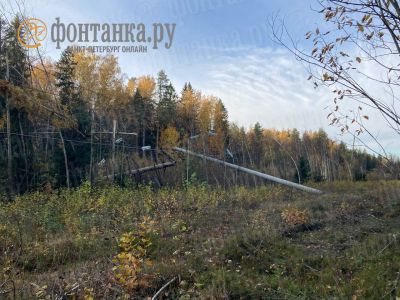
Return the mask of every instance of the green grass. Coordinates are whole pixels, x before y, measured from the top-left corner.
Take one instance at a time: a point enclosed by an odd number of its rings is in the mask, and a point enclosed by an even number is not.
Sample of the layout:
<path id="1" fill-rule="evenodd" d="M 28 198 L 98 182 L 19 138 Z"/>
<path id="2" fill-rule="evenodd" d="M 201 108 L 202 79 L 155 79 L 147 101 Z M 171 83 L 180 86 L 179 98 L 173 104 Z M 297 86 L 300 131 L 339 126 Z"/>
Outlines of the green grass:
<path id="1" fill-rule="evenodd" d="M 132 189 L 113 187 L 92 189 L 86 184 L 75 190 L 68 191 L 38 192 L 16 198 L 14 202 L 0 205 L 0 299 L 25 299 L 40 298 L 55 299 L 61 295 L 74 299 L 91 299 L 144 298 L 152 295 L 172 278 L 178 278 L 162 292 L 164 298 L 199 299 L 393 299 L 400 296 L 400 181 L 385 182 L 373 181 L 356 183 L 342 182 L 331 184 L 321 184 L 316 186 L 326 192 L 322 195 L 311 195 L 293 191 L 277 186 L 267 186 L 253 189 L 240 187 L 229 190 L 193 186 L 179 190 L 168 189 L 154 190 L 148 186 Z M 144 283 L 129 289 L 115 281 L 113 270 L 115 255 L 121 251 L 117 243 L 123 233 L 137 231 L 144 216 L 149 216 L 155 223 L 155 234 L 151 236 L 152 245 L 148 255 L 153 264 L 139 272 L 149 275 Z M 305 224 L 287 224 L 282 217 L 282 212 L 287 208 L 308 212 L 309 218 Z"/>

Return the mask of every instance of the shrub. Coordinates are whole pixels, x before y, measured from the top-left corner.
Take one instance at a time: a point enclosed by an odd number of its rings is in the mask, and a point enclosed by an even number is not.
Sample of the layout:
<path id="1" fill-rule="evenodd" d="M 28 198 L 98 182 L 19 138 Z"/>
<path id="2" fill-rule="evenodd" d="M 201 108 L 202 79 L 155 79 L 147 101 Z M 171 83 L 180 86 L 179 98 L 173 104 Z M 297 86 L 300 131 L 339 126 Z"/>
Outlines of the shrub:
<path id="1" fill-rule="evenodd" d="M 308 211 L 306 210 L 301 210 L 297 208 L 288 206 L 290 207 L 283 210 L 281 214 L 281 216 L 284 222 L 289 225 L 292 226 L 304 225 L 310 222 L 310 215 Z"/>
<path id="2" fill-rule="evenodd" d="M 125 292 L 129 293 L 140 288 L 142 289 L 146 289 L 150 286 L 150 282 L 153 277 L 145 272 L 146 267 L 150 267 L 153 263 L 149 257 L 149 252 L 150 248 L 153 244 L 151 240 L 155 233 L 154 226 L 154 222 L 148 217 L 144 217 L 143 221 L 138 226 L 137 230 L 122 234 L 118 244 L 120 251 L 113 259 L 115 266 L 113 267 L 114 275 L 113 281 L 120 285 L 124 290 Z"/>

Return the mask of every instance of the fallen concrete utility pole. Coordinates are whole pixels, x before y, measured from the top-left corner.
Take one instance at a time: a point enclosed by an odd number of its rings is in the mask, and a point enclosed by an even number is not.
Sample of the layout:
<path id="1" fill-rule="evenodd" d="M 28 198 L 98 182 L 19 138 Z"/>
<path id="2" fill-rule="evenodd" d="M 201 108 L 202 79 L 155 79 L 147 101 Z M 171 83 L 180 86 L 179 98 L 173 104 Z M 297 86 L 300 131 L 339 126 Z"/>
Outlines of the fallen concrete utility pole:
<path id="1" fill-rule="evenodd" d="M 226 166 L 236 170 L 260 177 L 273 182 L 291 187 L 307 192 L 318 194 L 323 193 L 320 190 L 309 187 L 289 181 L 279 178 L 263 173 L 243 167 L 214 158 L 200 154 L 177 147 L 172 148 L 176 151 L 191 155 Z"/>
<path id="2" fill-rule="evenodd" d="M 177 163 L 174 161 L 172 162 L 168 162 L 155 165 L 132 170 L 125 172 L 124 175 L 133 175 L 142 173 L 159 169 L 161 169 L 173 166 Z M 107 179 L 112 179 L 113 177 L 112 173 L 111 175 L 106 176 Z M 116 176 L 118 176 L 117 173 Z"/>

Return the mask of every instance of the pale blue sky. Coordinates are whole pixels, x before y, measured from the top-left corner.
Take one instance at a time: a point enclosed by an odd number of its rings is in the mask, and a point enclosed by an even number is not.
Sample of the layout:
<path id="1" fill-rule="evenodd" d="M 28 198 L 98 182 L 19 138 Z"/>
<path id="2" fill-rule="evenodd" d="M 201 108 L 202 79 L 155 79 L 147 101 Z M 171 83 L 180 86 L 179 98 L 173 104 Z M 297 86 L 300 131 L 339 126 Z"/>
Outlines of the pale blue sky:
<path id="1" fill-rule="evenodd" d="M 160 69 L 164 69 L 179 92 L 185 82 L 190 81 L 195 89 L 220 97 L 227 106 L 231 121 L 247 127 L 258 121 L 265 127 L 284 128 L 297 128 L 301 130 L 316 130 L 323 127 L 332 138 L 348 141 L 352 139 L 338 135 L 339 129 L 330 127 L 326 115 L 330 112 L 324 108 L 332 103 L 331 94 L 322 89 L 315 90 L 310 82 L 306 80 L 308 76 L 305 67 L 271 39 L 268 19 L 277 14 L 284 18 L 288 29 L 301 45 L 305 32 L 318 26 L 323 26 L 320 15 L 312 10 L 320 8 L 316 0 L 292 0 L 278 1 L 256 0 L 138 0 L 108 1 L 102 0 L 92 1 L 72 0 L 68 1 L 54 0 L 25 0 L 25 16 L 40 18 L 50 25 L 58 17 L 65 23 L 75 22 L 80 23 L 145 23 L 148 28 L 155 22 L 176 23 L 175 35 L 171 49 L 150 50 L 145 54 L 117 54 L 123 72 L 129 77 L 151 74 L 155 76 Z M 375 121 L 371 130 L 378 134 L 389 152 L 400 154 L 398 139 L 381 121 Z M 57 60 L 61 52 L 49 41 L 45 47 L 45 54 Z M 5 0 L 7 9 L 15 8 L 14 0 Z"/>

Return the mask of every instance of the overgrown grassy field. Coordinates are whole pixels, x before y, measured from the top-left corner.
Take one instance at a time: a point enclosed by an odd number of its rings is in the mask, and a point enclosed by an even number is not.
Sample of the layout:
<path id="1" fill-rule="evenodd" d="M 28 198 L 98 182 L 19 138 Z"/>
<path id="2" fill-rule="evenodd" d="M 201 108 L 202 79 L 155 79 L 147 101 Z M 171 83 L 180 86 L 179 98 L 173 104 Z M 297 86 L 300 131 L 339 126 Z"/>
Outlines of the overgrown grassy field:
<path id="1" fill-rule="evenodd" d="M 276 186 L 225 190 L 201 186 L 192 186 L 182 190 L 164 189 L 154 190 L 148 186 L 132 189 L 113 187 L 92 189 L 86 184 L 76 190 L 43 191 L 16 198 L 14 202 L 0 205 L 0 299 L 143 299 L 150 298 L 166 284 L 172 280 L 159 294 L 158 299 L 396 299 L 400 293 L 400 181 L 323 184 L 316 186 L 326 192 L 322 195 L 311 195 Z"/>

